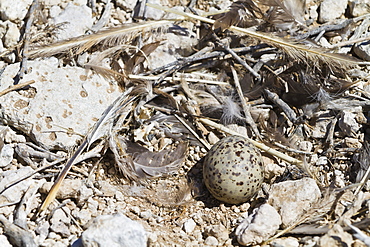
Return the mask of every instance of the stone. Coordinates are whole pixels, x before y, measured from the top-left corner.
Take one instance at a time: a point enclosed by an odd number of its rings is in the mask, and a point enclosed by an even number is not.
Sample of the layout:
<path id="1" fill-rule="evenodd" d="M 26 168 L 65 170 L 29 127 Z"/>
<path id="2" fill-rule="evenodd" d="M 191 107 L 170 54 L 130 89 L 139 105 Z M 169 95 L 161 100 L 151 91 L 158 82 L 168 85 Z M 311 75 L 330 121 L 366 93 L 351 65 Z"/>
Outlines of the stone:
<path id="1" fill-rule="evenodd" d="M 81 237 L 82 243 L 84 247 L 104 246 L 117 247 L 129 247 L 133 246 L 140 247 L 145 247 L 147 242 L 147 238 L 146 233 L 142 225 L 121 214 L 116 214 L 114 215 L 102 215 L 95 218 L 90 226 L 83 232 Z"/>
<path id="2" fill-rule="evenodd" d="M 0 168 L 2 168 L 8 166 L 12 161 L 14 153 L 14 149 L 13 149 L 12 145 L 8 144 L 1 146 L 2 142 L 1 137 L 0 140 Z"/>
<path id="3" fill-rule="evenodd" d="M 5 35 L 3 39 L 3 45 L 8 48 L 16 45 L 17 44 L 18 44 L 20 37 L 20 32 L 16 24 L 13 23 L 9 21 L 7 21 L 7 30 Z"/>
<path id="4" fill-rule="evenodd" d="M 299 247 L 299 243 L 298 239 L 292 237 L 288 237 L 286 238 L 280 238 L 272 241 L 272 246 L 279 247 L 277 246 L 292 247 Z"/>
<path id="5" fill-rule="evenodd" d="M 57 199 L 61 199 L 62 200 L 72 198 L 77 198 L 79 195 L 79 191 L 82 186 L 82 181 L 77 179 L 64 179 L 58 192 L 56 196 Z M 40 189 L 40 193 L 45 194 L 47 194 L 50 190 L 54 183 L 55 182 L 47 182 L 42 185 Z"/>
<path id="6" fill-rule="evenodd" d="M 53 214 L 53 215 L 50 221 L 51 225 L 49 229 L 55 233 L 59 234 L 64 237 L 69 237 L 70 235 L 69 224 L 70 226 L 70 220 L 66 213 L 61 209 L 57 209 Z"/>
<path id="7" fill-rule="evenodd" d="M 130 11 L 131 13 L 135 7 L 138 1 L 136 0 L 116 0 L 116 5 L 126 11 Z"/>
<path id="8" fill-rule="evenodd" d="M 355 17 L 361 16 L 369 13 L 370 11 L 370 1 L 368 0 L 350 0 L 349 3 L 349 11 L 352 16 Z"/>
<path id="9" fill-rule="evenodd" d="M 183 229 L 186 233 L 190 234 L 189 233 L 193 232 L 194 228 L 195 230 L 196 225 L 195 221 L 193 219 L 189 219 L 185 221 L 183 225 Z"/>
<path id="10" fill-rule="evenodd" d="M 254 209 L 252 213 L 245 219 L 244 219 L 236 229 L 235 234 L 239 243 L 242 245 L 255 245 L 261 243 L 266 240 L 270 237 L 274 235 L 279 228 L 280 224 L 282 223 L 281 218 L 275 208 L 268 204 L 263 204 L 258 208 Z"/>
<path id="11" fill-rule="evenodd" d="M 293 181 L 286 181 L 282 182 L 272 185 L 269 192 L 269 196 L 268 203 L 276 209 L 279 213 L 281 217 L 283 226 L 284 228 L 289 226 L 295 222 L 305 213 L 311 208 L 312 208 L 321 196 L 321 192 L 314 179 L 308 178 L 304 178 L 299 180 Z"/>
<path id="12" fill-rule="evenodd" d="M 8 20 L 16 22 L 19 22 L 24 19 L 28 11 L 29 7 L 33 1 L 34 0 L 20 0 L 15 3 L 13 0 L 1 0 L 0 3 L 0 13 L 1 19 L 5 21 Z"/>
<path id="13" fill-rule="evenodd" d="M 229 239 L 229 233 L 225 226 L 221 224 L 217 225 L 213 225 L 205 227 L 204 232 L 205 235 L 208 236 L 212 236 L 216 238 L 220 243 L 223 243 Z"/>
<path id="14" fill-rule="evenodd" d="M 340 114 L 340 117 L 338 121 L 338 125 L 339 127 L 346 136 L 352 137 L 356 137 L 357 134 L 361 127 L 361 125 L 357 123 L 356 118 L 356 114 L 345 110 Z"/>
<path id="15" fill-rule="evenodd" d="M 327 22 L 332 21 L 340 17 L 344 14 L 347 7 L 348 1 L 349 0 L 325 0 L 321 2 L 319 10 L 319 22 L 323 23 Z"/>
<path id="16" fill-rule="evenodd" d="M 12 247 L 12 246 L 9 242 L 6 236 L 4 235 L 0 235 L 0 246 L 5 247 Z"/>
<path id="17" fill-rule="evenodd" d="M 84 35 L 86 31 L 88 31 L 93 25 L 92 12 L 91 8 L 87 7 L 86 5 L 82 5 L 78 6 L 73 3 L 69 3 L 63 11 L 57 16 L 53 18 L 55 25 L 62 24 L 61 29 L 60 27 L 56 33 L 57 40 L 63 40 Z"/>
<path id="18" fill-rule="evenodd" d="M 113 84 L 98 75 L 81 68 L 75 67 L 67 67 L 59 68 L 57 58 L 50 58 L 39 61 L 29 61 L 28 64 L 29 71 L 19 83 L 33 80 L 36 82 L 30 85 L 30 89 L 26 91 L 13 91 L 1 97 L 0 98 L 0 121 L 17 129 L 30 136 L 41 146 L 47 149 L 70 150 L 77 144 L 100 117 L 104 111 L 121 93 L 117 84 Z M 8 65 L 0 78 L 0 92 L 13 84 L 13 79 L 16 75 L 19 69 L 19 63 Z"/>
<path id="19" fill-rule="evenodd" d="M 22 197 L 25 192 L 33 182 L 34 183 L 36 182 L 30 178 L 28 178 L 10 187 L 0 194 L 0 204 L 3 204 L 9 202 L 18 202 Z M 30 167 L 22 167 L 17 170 L 11 170 L 0 173 L 0 191 L 3 191 L 3 189 L 18 179 L 30 174 L 34 170 Z"/>
<path id="20" fill-rule="evenodd" d="M 204 244 L 208 246 L 217 246 L 219 243 L 217 239 L 218 238 L 216 238 L 212 236 L 208 236 L 204 241 Z"/>

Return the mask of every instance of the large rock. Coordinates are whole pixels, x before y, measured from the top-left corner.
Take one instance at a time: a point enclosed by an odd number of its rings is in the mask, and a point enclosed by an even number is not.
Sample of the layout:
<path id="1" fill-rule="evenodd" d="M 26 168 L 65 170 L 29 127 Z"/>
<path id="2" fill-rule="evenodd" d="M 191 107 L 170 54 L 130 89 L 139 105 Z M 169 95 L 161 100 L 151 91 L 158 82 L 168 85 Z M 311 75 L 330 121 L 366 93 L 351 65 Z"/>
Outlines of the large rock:
<path id="1" fill-rule="evenodd" d="M 269 198 L 268 203 L 274 207 L 279 213 L 282 219 L 283 227 L 289 227 L 295 222 L 311 208 L 312 208 L 321 196 L 321 192 L 314 179 L 308 178 L 302 178 L 304 179 L 293 181 L 287 181 L 279 183 L 272 185 L 271 189 L 269 192 Z"/>
<path id="2" fill-rule="evenodd" d="M 29 61 L 28 65 L 30 72 L 26 74 L 20 83 L 26 82 L 31 80 L 35 81 L 28 90 L 13 91 L 1 97 L 0 98 L 0 118 L 3 123 L 14 127 L 27 134 L 40 145 L 48 149 L 55 149 L 68 150 L 77 144 L 100 117 L 103 112 L 120 94 L 119 88 L 116 84 L 112 84 L 100 76 L 81 68 L 73 67 L 68 67 L 58 68 L 58 59 L 54 58 L 41 61 Z M 19 62 L 8 66 L 3 73 L 0 82 L 0 91 L 1 91 L 13 85 L 13 79 L 19 69 Z"/>

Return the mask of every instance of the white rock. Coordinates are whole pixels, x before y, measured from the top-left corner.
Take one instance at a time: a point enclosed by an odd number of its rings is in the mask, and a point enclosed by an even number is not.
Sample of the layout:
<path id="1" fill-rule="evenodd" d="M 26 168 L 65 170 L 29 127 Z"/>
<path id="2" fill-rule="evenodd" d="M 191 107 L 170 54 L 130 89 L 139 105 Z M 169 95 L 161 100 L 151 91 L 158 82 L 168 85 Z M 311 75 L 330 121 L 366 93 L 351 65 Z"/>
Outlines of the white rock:
<path id="1" fill-rule="evenodd" d="M 361 16 L 369 13 L 370 7 L 370 1 L 368 0 L 350 0 L 349 2 L 349 6 L 350 14 L 355 17 Z"/>
<path id="2" fill-rule="evenodd" d="M 0 168 L 5 167 L 10 164 L 13 158 L 14 153 L 14 149 L 13 149 L 12 145 L 8 144 L 6 144 L 1 147 L 1 144 L 0 147 Z M 0 140 L 0 145 L 1 143 L 1 138 Z"/>
<path id="3" fill-rule="evenodd" d="M 54 18 L 54 24 L 60 24 L 64 23 L 61 28 L 57 30 L 56 36 L 58 40 L 64 40 L 70 38 L 76 37 L 82 35 L 92 27 L 93 23 L 92 14 L 92 10 L 85 5 L 78 6 L 70 2 L 65 9 L 59 15 Z"/>
<path id="4" fill-rule="evenodd" d="M 272 242 L 272 246 L 276 246 L 293 247 L 297 247 L 299 246 L 299 242 L 296 238 L 290 237 L 286 238 L 281 238 L 277 239 Z"/>
<path id="5" fill-rule="evenodd" d="M 228 231 L 224 225 L 220 224 L 218 225 L 213 225 L 205 227 L 204 232 L 205 235 L 208 236 L 212 236 L 216 238 L 219 242 L 223 243 L 227 240 L 229 239 L 229 235 Z"/>
<path id="6" fill-rule="evenodd" d="M 2 204 L 6 202 L 6 201 L 11 202 L 16 202 L 20 200 L 24 193 L 34 181 L 30 178 L 28 178 L 5 190 L 0 196 L 0 204 Z M 12 170 L 6 171 L 0 174 L 0 191 L 1 191 L 6 187 L 16 180 L 30 174 L 34 170 L 30 167 L 23 167 L 17 170 Z"/>
<path id="7" fill-rule="evenodd" d="M 80 188 L 82 187 L 82 181 L 77 179 L 64 179 L 64 180 L 56 196 L 57 199 L 61 199 L 62 200 L 72 198 L 77 198 L 79 195 Z M 50 190 L 54 183 L 55 182 L 47 182 L 43 184 L 44 185 L 40 188 L 40 192 L 43 194 L 47 194 Z"/>
<path id="8" fill-rule="evenodd" d="M 53 215 L 50 221 L 51 223 L 50 230 L 61 235 L 61 236 L 66 237 L 70 236 L 69 226 L 70 220 L 68 216 L 66 214 L 62 209 L 57 209 L 53 214 Z"/>
<path id="9" fill-rule="evenodd" d="M 0 235 L 0 246 L 5 247 L 12 247 L 12 246 L 9 242 L 6 236 L 4 235 Z"/>
<path id="10" fill-rule="evenodd" d="M 116 0 L 116 5 L 126 11 L 133 11 L 134 7 L 136 6 L 137 0 Z"/>
<path id="11" fill-rule="evenodd" d="M 345 135 L 353 137 L 357 137 L 356 136 L 358 132 L 361 127 L 362 126 L 358 124 L 356 120 L 356 114 L 345 110 L 342 112 L 338 121 L 338 125 L 340 129 L 344 132 Z"/>
<path id="12" fill-rule="evenodd" d="M 26 134 L 30 135 L 38 144 L 48 149 L 57 149 L 68 150 L 76 145 L 83 138 L 79 135 L 85 135 L 100 117 L 102 113 L 120 94 L 118 86 L 109 82 L 103 78 L 84 69 L 75 67 L 70 67 L 58 68 L 58 61 L 55 57 L 41 61 L 29 61 L 28 65 L 30 72 L 26 74 L 20 83 L 32 80 L 36 81 L 30 86 L 36 90 L 35 95 L 26 95 L 20 92 L 14 91 L 0 97 L 0 120 L 6 124 L 14 127 Z M 8 65 L 0 79 L 0 92 L 13 84 L 13 79 L 19 69 L 19 63 Z"/>
<path id="13" fill-rule="evenodd" d="M 195 221 L 193 219 L 189 219 L 185 221 L 183 225 L 183 229 L 186 233 L 190 234 L 189 233 L 193 232 L 194 228 L 195 230 L 196 225 Z"/>
<path id="14" fill-rule="evenodd" d="M 20 38 L 20 32 L 16 24 L 13 23 L 9 21 L 6 22 L 7 26 L 7 30 L 3 40 L 3 43 L 4 47 L 11 47 L 17 44 Z"/>
<path id="15" fill-rule="evenodd" d="M 321 2 L 319 14 L 319 21 L 322 23 L 328 22 L 336 19 L 342 16 L 344 13 L 346 9 L 348 2 L 348 0 L 325 0 Z"/>
<path id="16" fill-rule="evenodd" d="M 102 246 L 117 247 L 146 247 L 147 238 L 146 233 L 142 225 L 137 222 L 133 221 L 127 217 L 121 214 L 117 214 L 115 215 L 104 215 L 98 216 L 88 228 L 85 232 L 82 233 L 81 239 L 84 247 Z"/>
<path id="17" fill-rule="evenodd" d="M 24 19 L 33 0 L 18 0 L 15 2 L 12 0 L 1 0 L 0 3 L 0 11 L 1 19 L 3 20 L 7 20 L 14 21 L 18 22 Z"/>
<path id="18" fill-rule="evenodd" d="M 274 207 L 279 213 L 282 219 L 283 227 L 289 226 L 298 220 L 300 216 L 309 210 L 317 201 L 321 197 L 321 193 L 314 179 L 308 178 L 302 178 L 304 179 L 293 181 L 287 181 L 275 184 L 271 188 L 269 192 L 269 198 L 268 203 Z"/>
<path id="19" fill-rule="evenodd" d="M 49 16 L 52 18 L 54 18 L 61 14 L 62 10 L 60 7 L 61 6 L 55 5 L 53 6 L 49 9 Z"/>
<path id="20" fill-rule="evenodd" d="M 281 218 L 276 209 L 268 204 L 263 204 L 258 208 L 254 209 L 252 213 L 236 228 L 235 234 L 239 243 L 243 245 L 255 245 L 262 242 L 266 240 L 274 234 L 278 229 L 281 223 Z"/>
<path id="21" fill-rule="evenodd" d="M 204 244 L 208 246 L 217 246 L 219 244 L 217 238 L 216 238 L 212 236 L 208 236 L 204 241 Z"/>

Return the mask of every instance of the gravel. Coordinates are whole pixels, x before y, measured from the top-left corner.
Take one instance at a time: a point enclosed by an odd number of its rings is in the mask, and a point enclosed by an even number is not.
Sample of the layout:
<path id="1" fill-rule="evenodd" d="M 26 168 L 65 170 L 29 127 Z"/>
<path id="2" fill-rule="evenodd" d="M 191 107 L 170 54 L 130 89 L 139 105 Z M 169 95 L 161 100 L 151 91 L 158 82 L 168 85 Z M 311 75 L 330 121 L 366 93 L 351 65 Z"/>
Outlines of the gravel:
<path id="1" fill-rule="evenodd" d="M 210 48 L 214 52 L 225 51 L 221 46 L 213 49 L 216 43 L 232 40 L 230 47 L 251 46 L 250 40 L 224 32 L 218 41 L 209 38 L 211 29 L 197 22 L 179 21 L 168 30 L 164 27 L 109 40 L 117 49 L 80 46 L 42 58 L 21 59 L 24 45 L 39 46 L 92 33 L 101 26 L 110 27 L 124 24 L 139 25 L 143 19 L 160 20 L 165 16 L 172 18 L 179 16 L 152 8 L 144 9 L 143 1 L 85 1 L 39 0 L 40 8 L 30 28 L 30 37 L 23 43 L 24 28 L 28 19 L 26 15 L 33 0 L 0 0 L 0 246 L 71 246 L 75 247 L 98 246 L 228 246 L 340 246 L 339 242 L 348 246 L 362 246 L 368 235 L 358 240 L 349 226 L 357 226 L 366 235 L 368 231 L 368 202 L 370 198 L 370 186 L 364 182 L 363 188 L 358 186 L 368 168 L 368 128 L 370 91 L 368 84 L 369 68 L 367 64 L 348 72 L 347 78 L 340 78 L 339 73 L 326 72 L 324 80 L 331 88 L 310 94 L 308 104 L 302 95 L 295 95 L 287 80 L 299 80 L 317 72 L 315 68 L 304 74 L 293 71 L 288 79 L 276 61 L 281 55 L 276 49 L 266 48 L 263 55 L 240 55 L 260 74 L 268 67 L 283 85 L 278 94 L 297 116 L 291 119 L 282 106 L 265 99 L 261 90 L 259 98 L 253 98 L 254 91 L 248 91 L 249 102 L 240 103 L 233 88 L 239 78 L 242 90 L 254 88 L 252 75 L 227 53 L 219 53 L 213 61 L 205 58 L 186 66 L 187 71 L 175 74 L 169 68 L 162 68 L 157 76 L 167 77 L 167 87 L 138 78 L 146 71 L 154 70 L 175 62 L 196 58 L 209 52 L 201 49 Z M 280 157 L 261 152 L 265 169 L 262 187 L 249 201 L 235 205 L 220 202 L 211 195 L 203 181 L 203 161 L 210 147 L 226 136 L 223 131 L 198 121 L 197 114 L 218 121 L 230 130 L 257 140 L 257 134 L 244 123 L 247 109 L 269 147 L 303 160 L 300 169 Z M 99 138 L 88 145 L 89 151 L 77 160 L 62 183 L 54 201 L 44 213 L 38 211 L 65 164 L 108 107 L 126 90 L 130 90 L 133 83 L 138 83 L 133 94 L 138 99 L 118 109 L 121 116 L 101 127 L 98 132 Z M 369 1 L 326 0 L 320 1 L 308 0 L 305 18 L 310 31 L 322 23 L 332 24 L 369 13 Z M 320 44 L 329 47 L 345 40 L 354 40 L 368 35 L 369 20 L 364 17 L 343 32 L 332 32 L 312 37 Z M 194 6 L 195 12 L 223 10 L 232 2 L 198 0 Z M 369 44 L 358 42 L 351 50 L 345 46 L 339 51 L 350 52 L 362 59 L 370 60 Z M 193 3 L 170 0 L 154 0 L 146 2 L 177 8 L 180 12 Z M 126 169 L 131 166 L 146 178 L 150 175 L 147 171 L 166 175 L 131 181 Z M 182 154 L 165 152 L 186 141 L 186 150 Z M 117 80 L 131 72 L 137 79 Z M 29 83 L 21 89 L 7 90 L 17 84 Z M 308 166 L 315 175 L 312 179 L 303 170 Z M 166 164 L 168 154 L 175 156 L 170 164 Z M 23 65 L 29 69 L 22 75 L 18 74 Z M 294 33 L 294 29 L 282 30 L 280 34 Z M 238 78 L 229 69 L 231 65 L 237 70 Z M 343 88 L 335 88 L 334 82 L 340 82 Z M 221 88 L 214 85 L 220 82 L 227 85 Z M 275 236 L 286 231 L 289 235 Z M 312 89 L 300 84 L 307 91 Z M 111 127 L 119 123 L 119 129 Z"/>

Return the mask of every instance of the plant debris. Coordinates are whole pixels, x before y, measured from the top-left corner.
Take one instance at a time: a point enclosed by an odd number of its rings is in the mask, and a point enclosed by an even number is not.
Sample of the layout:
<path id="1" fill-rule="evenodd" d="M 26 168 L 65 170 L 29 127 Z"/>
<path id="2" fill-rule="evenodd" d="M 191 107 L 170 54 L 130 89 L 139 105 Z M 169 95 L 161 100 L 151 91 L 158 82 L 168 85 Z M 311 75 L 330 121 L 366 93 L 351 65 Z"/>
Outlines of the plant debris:
<path id="1" fill-rule="evenodd" d="M 147 246 L 239 246 L 243 245 L 286 246 L 340 246 L 344 245 L 369 246 L 368 228 L 370 185 L 368 120 L 370 116 L 369 49 L 370 4 L 365 1 L 297 0 L 183 1 L 92 1 L 19 1 L 19 6 L 29 11 L 26 15 L 9 0 L 0 4 L 0 213 L 0 246 L 87 246 L 84 238 L 100 238 L 98 219 L 105 220 L 123 218 L 139 230 L 129 240 Z M 203 181 L 203 158 L 215 143 L 229 135 L 242 136 L 261 151 L 265 169 L 263 187 L 247 202 L 236 205 L 222 203 L 211 195 Z M 115 231 L 110 243 L 115 244 L 121 231 Z M 274 223 L 267 221 L 272 217 L 277 218 Z"/>

